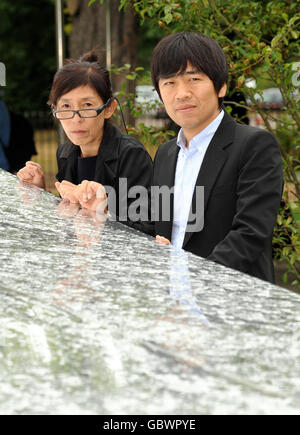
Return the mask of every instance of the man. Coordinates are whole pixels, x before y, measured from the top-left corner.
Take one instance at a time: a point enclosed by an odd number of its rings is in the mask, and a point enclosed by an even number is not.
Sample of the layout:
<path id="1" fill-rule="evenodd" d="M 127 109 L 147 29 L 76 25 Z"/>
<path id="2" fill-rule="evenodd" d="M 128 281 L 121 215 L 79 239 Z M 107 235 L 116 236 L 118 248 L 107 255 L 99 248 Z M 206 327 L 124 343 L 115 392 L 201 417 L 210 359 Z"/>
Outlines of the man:
<path id="1" fill-rule="evenodd" d="M 178 137 L 160 146 L 155 157 L 154 165 L 153 186 L 175 188 L 170 203 L 170 218 L 164 219 L 161 207 L 165 212 L 166 204 L 164 200 L 154 199 L 158 219 L 154 225 L 158 243 L 169 243 L 200 256 L 267 281 L 274 282 L 274 272 L 272 260 L 272 233 L 280 203 L 283 185 L 282 164 L 279 146 L 274 137 L 267 131 L 236 123 L 223 109 L 222 100 L 226 93 L 228 75 L 225 55 L 216 41 L 206 36 L 194 33 L 178 33 L 167 36 L 159 42 L 153 53 L 151 69 L 153 83 L 163 102 L 167 113 L 173 121 L 181 127 Z M 204 214 L 204 224 L 191 225 L 191 217 L 196 214 L 201 222 Z M 204 202 L 197 201 L 201 191 L 197 187 L 204 186 Z"/>

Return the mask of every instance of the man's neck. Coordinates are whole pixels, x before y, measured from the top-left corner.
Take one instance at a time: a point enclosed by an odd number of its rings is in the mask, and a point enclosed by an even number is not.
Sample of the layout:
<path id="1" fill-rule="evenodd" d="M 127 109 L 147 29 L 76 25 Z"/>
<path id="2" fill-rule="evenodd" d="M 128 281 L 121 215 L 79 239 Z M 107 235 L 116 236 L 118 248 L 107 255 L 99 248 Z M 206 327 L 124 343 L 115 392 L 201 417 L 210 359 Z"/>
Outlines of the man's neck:
<path id="1" fill-rule="evenodd" d="M 215 121 L 222 111 L 222 109 L 220 109 L 216 115 L 211 119 L 206 122 L 200 129 L 198 128 L 197 130 L 187 129 L 182 129 L 184 135 L 185 141 L 185 145 L 187 149 L 189 149 L 189 145 L 193 138 L 197 136 L 199 134 Z"/>

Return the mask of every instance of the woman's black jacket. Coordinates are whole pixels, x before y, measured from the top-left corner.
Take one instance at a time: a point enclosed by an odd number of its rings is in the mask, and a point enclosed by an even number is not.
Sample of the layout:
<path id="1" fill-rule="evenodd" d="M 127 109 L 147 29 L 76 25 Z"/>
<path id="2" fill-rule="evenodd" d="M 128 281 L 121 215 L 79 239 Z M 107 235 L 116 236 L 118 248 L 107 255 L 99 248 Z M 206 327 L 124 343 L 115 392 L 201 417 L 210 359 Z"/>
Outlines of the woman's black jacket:
<path id="1" fill-rule="evenodd" d="M 150 234 L 154 233 L 153 225 L 150 222 L 150 214 L 148 197 L 140 198 L 133 186 L 141 186 L 143 191 L 150 191 L 153 164 L 151 158 L 141 143 L 136 139 L 131 136 L 121 134 L 119 130 L 108 122 L 105 127 L 102 141 L 99 148 L 96 164 L 96 168 L 93 181 L 100 183 L 105 187 L 108 194 L 108 206 L 110 214 L 117 220 L 130 226 Z M 57 154 L 58 173 L 56 177 L 59 182 L 65 180 L 78 185 L 77 172 L 77 161 L 80 154 L 80 147 L 69 142 L 58 147 Z M 132 205 L 132 209 L 134 216 L 130 216 L 130 205 Z"/>

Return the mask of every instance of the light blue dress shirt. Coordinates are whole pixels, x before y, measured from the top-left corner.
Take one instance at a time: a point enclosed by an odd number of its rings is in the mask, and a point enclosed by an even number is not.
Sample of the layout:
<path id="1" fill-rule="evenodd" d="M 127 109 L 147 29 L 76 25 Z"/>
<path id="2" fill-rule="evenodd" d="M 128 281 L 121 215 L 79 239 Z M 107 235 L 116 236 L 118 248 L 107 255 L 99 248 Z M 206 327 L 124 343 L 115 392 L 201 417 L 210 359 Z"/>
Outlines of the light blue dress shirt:
<path id="1" fill-rule="evenodd" d="M 173 221 L 171 243 L 177 248 L 182 248 L 190 211 L 194 191 L 196 182 L 205 154 L 210 142 L 221 122 L 224 115 L 223 109 L 218 116 L 204 129 L 190 141 L 188 149 L 186 146 L 186 140 L 182 128 L 179 132 L 177 140 L 177 144 L 180 148 L 178 156 L 175 175 Z"/>

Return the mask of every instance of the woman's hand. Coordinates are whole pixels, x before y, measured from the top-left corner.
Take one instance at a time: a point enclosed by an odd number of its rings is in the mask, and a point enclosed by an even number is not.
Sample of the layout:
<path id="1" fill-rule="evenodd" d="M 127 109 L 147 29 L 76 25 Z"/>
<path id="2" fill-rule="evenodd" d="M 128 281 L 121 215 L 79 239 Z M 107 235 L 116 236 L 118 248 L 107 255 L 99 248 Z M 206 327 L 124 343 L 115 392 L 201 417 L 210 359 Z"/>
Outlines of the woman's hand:
<path id="1" fill-rule="evenodd" d="M 29 183 L 41 188 L 45 189 L 45 180 L 43 172 L 41 166 L 37 163 L 31 161 L 27 161 L 29 162 L 26 162 L 26 166 L 21 169 L 17 172 L 17 177 L 23 182 Z"/>
<path id="2" fill-rule="evenodd" d="M 93 211 L 97 211 L 97 213 L 107 213 L 107 197 L 105 189 L 101 184 L 93 181 L 84 180 L 81 184 L 77 186 L 76 192 L 76 196 L 79 202 L 82 207 Z M 101 203 L 101 208 L 98 207 Z"/>
<path id="3" fill-rule="evenodd" d="M 68 181 L 64 180 L 61 183 L 56 181 L 55 186 L 58 191 L 63 199 L 68 200 L 72 203 L 74 204 L 78 204 L 79 202 L 75 193 L 78 186 Z"/>

